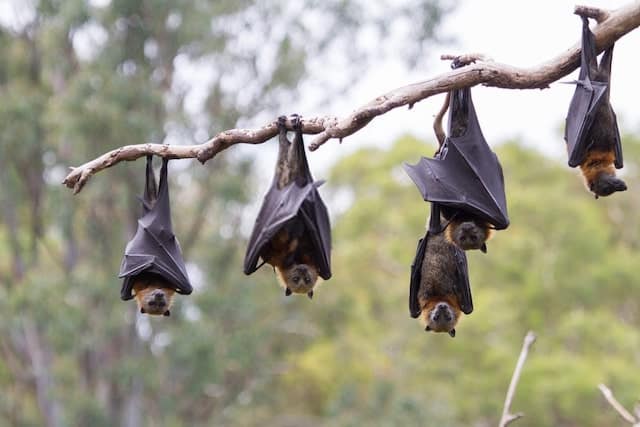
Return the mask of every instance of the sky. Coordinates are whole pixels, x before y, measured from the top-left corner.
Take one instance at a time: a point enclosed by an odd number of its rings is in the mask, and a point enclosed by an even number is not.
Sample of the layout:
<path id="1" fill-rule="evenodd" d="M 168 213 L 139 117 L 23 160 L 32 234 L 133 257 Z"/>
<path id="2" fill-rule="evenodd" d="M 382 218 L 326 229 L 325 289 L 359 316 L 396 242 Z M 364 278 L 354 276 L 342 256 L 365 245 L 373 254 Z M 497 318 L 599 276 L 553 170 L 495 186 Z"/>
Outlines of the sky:
<path id="1" fill-rule="evenodd" d="M 592 0 L 587 3 L 565 0 L 518 1 L 498 0 L 471 1 L 462 0 L 454 13 L 448 17 L 443 28 L 443 32 L 456 38 L 456 45 L 432 47 L 424 69 L 408 70 L 398 58 L 384 58 L 384 64 L 372 68 L 346 97 L 338 97 L 319 111 L 314 110 L 313 99 L 308 102 L 309 109 L 304 111 L 303 116 L 334 115 L 342 117 L 374 98 L 395 88 L 427 79 L 450 70 L 448 61 L 439 61 L 440 54 L 483 53 L 496 61 L 519 67 L 532 67 L 557 56 L 578 42 L 581 36 L 581 19 L 572 13 L 577 3 L 612 10 L 631 1 L 617 1 Z M 574 89 L 572 85 L 553 83 L 548 90 L 511 90 L 478 86 L 472 90 L 474 102 L 485 137 L 491 146 L 509 139 L 517 138 L 527 145 L 535 147 L 548 155 L 562 160 L 566 153 L 562 132 L 566 113 Z M 341 145 L 334 139 L 309 156 L 310 162 L 323 175 L 338 158 L 366 145 L 387 146 L 400 136 L 410 133 L 422 138 L 433 140 L 432 121 L 444 101 L 442 95 L 429 98 L 415 105 L 413 109 L 399 108 L 375 119 L 366 127 L 354 135 L 344 139 Z M 640 133 L 640 110 L 636 99 L 640 90 L 637 83 L 640 61 L 640 28 L 618 40 L 614 49 L 612 78 L 611 103 L 617 115 L 621 131 Z M 575 72 L 560 81 L 573 81 L 578 76 Z"/>

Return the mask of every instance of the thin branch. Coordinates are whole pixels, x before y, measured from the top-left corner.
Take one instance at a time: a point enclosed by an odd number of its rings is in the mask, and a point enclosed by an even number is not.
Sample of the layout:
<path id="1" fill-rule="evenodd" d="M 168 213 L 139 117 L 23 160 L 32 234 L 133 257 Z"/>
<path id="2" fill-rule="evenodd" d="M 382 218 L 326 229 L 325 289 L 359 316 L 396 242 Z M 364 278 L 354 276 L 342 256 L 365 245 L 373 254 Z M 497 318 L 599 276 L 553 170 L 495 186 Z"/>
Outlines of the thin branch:
<path id="1" fill-rule="evenodd" d="M 599 384 L 598 387 L 604 397 L 607 401 L 625 421 L 629 422 L 633 426 L 640 426 L 640 419 L 636 419 L 630 412 L 625 409 L 623 405 L 618 402 L 613 395 L 612 391 L 604 384 Z"/>
<path id="2" fill-rule="evenodd" d="M 312 152 L 332 138 L 342 139 L 353 134 L 364 127 L 376 117 L 402 106 L 412 106 L 416 103 L 434 95 L 465 87 L 483 85 L 508 89 L 542 89 L 575 70 L 579 66 L 580 44 L 576 43 L 560 55 L 533 68 L 520 68 L 488 60 L 482 55 L 463 55 L 458 58 L 475 58 L 477 62 L 434 77 L 425 81 L 401 87 L 379 96 L 342 119 L 331 117 L 303 118 L 302 123 L 303 134 L 318 134 L 309 146 Z M 130 161 L 149 154 L 172 158 L 196 158 L 203 163 L 233 145 L 241 143 L 260 144 L 274 137 L 277 133 L 277 122 L 273 121 L 259 129 L 234 129 L 222 132 L 204 143 L 197 145 L 169 145 L 151 144 L 131 145 L 113 150 L 72 170 L 62 183 L 78 193 L 92 175 L 125 160 Z M 635 0 L 627 5 L 610 12 L 579 6 L 575 7 L 577 12 L 602 20 L 593 30 L 596 41 L 596 50 L 600 52 L 640 25 L 640 0 Z M 291 122 L 286 125 L 292 129 Z"/>
<path id="3" fill-rule="evenodd" d="M 525 415 L 522 413 L 511 414 L 511 406 L 522 369 L 528 355 L 529 350 L 533 343 L 535 342 L 536 338 L 535 334 L 530 330 L 524 338 L 523 346 L 520 353 L 507 393 L 500 422 L 498 427 L 504 427 L 508 425 L 512 422 L 524 416 Z"/>

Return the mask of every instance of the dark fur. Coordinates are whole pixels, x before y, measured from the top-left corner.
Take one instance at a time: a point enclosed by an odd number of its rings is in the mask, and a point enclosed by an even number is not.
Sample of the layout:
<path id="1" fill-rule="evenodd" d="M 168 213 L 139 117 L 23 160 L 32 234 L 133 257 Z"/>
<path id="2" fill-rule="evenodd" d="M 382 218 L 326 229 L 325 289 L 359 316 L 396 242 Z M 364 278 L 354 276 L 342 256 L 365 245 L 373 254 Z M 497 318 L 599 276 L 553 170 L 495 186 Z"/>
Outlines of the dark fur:
<path id="1" fill-rule="evenodd" d="M 458 279 L 457 274 L 457 265 L 454 253 L 454 245 L 448 242 L 443 233 L 430 235 L 421 268 L 422 278 L 418 294 L 418 298 L 422 312 L 422 317 L 426 324 L 426 331 L 447 332 L 453 337 L 455 333 L 455 328 L 460 317 L 461 311 L 454 289 L 455 284 Z"/>

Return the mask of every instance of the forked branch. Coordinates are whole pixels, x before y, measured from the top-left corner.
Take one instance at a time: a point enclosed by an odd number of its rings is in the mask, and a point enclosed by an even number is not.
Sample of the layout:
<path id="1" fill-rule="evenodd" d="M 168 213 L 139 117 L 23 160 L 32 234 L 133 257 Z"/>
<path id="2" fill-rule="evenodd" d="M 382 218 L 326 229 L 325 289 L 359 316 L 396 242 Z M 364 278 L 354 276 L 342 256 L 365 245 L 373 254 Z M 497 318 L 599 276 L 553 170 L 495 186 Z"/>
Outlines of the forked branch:
<path id="1" fill-rule="evenodd" d="M 364 127 L 376 117 L 402 106 L 412 106 L 416 103 L 434 95 L 465 87 L 483 85 L 508 89 L 542 89 L 575 70 L 579 66 L 580 44 L 576 44 L 561 54 L 533 68 L 520 68 L 492 61 L 477 55 L 461 56 L 457 58 L 473 57 L 478 60 L 474 63 L 439 75 L 425 81 L 404 86 L 377 97 L 342 119 L 330 117 L 302 118 L 303 133 L 317 135 L 310 145 L 310 150 L 315 150 L 332 138 L 342 139 L 353 134 Z M 80 191 L 92 175 L 125 160 L 131 161 L 149 154 L 172 158 L 196 158 L 203 163 L 233 145 L 241 143 L 260 144 L 277 135 L 276 120 L 258 129 L 235 129 L 224 131 L 202 144 L 185 146 L 152 144 L 130 145 L 113 150 L 72 170 L 62 182 L 76 193 Z M 594 30 L 597 51 L 600 52 L 640 25 L 640 0 L 634 0 L 628 4 L 613 11 L 577 6 L 576 13 L 595 18 L 599 23 Z"/>

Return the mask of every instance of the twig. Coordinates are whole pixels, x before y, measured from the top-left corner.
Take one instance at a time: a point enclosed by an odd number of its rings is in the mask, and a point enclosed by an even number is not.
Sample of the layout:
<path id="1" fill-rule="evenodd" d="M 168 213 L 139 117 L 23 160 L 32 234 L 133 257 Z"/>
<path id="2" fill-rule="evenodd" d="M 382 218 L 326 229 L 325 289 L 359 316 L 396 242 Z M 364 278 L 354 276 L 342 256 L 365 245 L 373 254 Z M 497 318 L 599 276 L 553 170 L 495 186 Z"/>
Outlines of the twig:
<path id="1" fill-rule="evenodd" d="M 618 402 L 613 395 L 612 391 L 604 384 L 599 384 L 598 387 L 602 394 L 607 401 L 618 413 L 624 420 L 630 423 L 634 427 L 640 426 L 640 419 L 637 419 Z"/>
<path id="2" fill-rule="evenodd" d="M 513 374 L 509 386 L 504 404 L 502 416 L 498 427 L 504 427 L 508 425 L 512 422 L 524 416 L 522 412 L 514 414 L 511 413 L 511 406 L 522 369 L 528 355 L 529 350 L 533 343 L 535 342 L 536 338 L 535 334 L 530 330 L 525 337 L 521 351 Z"/>
<path id="3" fill-rule="evenodd" d="M 448 92 L 446 96 L 442 106 L 440 110 L 435 117 L 433 127 L 434 132 L 439 144 L 438 152 L 446 140 L 446 135 L 443 129 L 442 122 L 443 118 L 445 114 L 448 109 L 450 101 L 450 92 Z"/>
<path id="4" fill-rule="evenodd" d="M 610 13 L 602 9 L 584 6 L 577 5 L 574 10 L 574 14 L 585 17 L 592 18 L 596 20 L 596 22 L 600 23 L 604 21 L 608 18 Z"/>
<path id="5" fill-rule="evenodd" d="M 579 66 L 580 44 L 576 44 L 556 57 L 535 67 L 526 69 L 491 61 L 483 61 L 462 67 L 421 82 L 401 87 L 381 95 L 357 109 L 348 116 L 340 120 L 334 117 L 306 118 L 302 120 L 303 134 L 318 134 L 309 146 L 312 152 L 332 138 L 342 139 L 353 134 L 364 127 L 376 117 L 401 106 L 412 105 L 433 95 L 480 84 L 507 89 L 546 89 L 549 84 L 567 75 Z M 118 148 L 72 170 L 63 182 L 68 188 L 73 188 L 75 193 L 79 192 L 92 175 L 123 160 L 134 160 L 149 154 L 173 158 L 196 158 L 203 163 L 212 158 L 218 153 L 238 143 L 259 144 L 269 140 L 277 134 L 276 122 L 272 121 L 260 129 L 234 129 L 222 132 L 203 144 L 185 146 L 150 144 L 134 145 Z M 578 6 L 575 10 L 604 19 L 594 30 L 597 53 L 601 51 L 640 25 L 640 0 L 635 0 L 627 5 L 610 12 Z M 480 54 L 458 56 L 464 58 L 484 59 Z"/>

